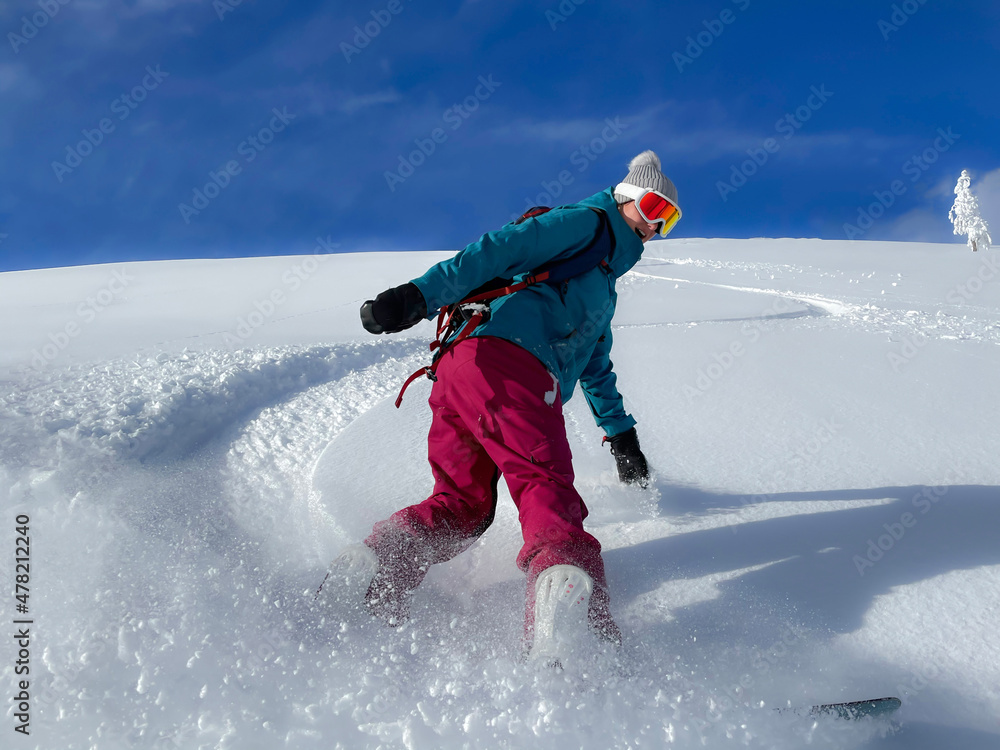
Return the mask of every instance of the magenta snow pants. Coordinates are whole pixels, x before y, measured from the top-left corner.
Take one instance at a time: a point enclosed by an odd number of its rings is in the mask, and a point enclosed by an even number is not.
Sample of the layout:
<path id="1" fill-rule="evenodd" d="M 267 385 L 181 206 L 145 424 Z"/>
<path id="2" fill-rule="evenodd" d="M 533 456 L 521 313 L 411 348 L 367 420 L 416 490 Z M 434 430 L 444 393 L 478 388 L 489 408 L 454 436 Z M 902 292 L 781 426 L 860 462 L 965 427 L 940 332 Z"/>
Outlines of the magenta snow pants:
<path id="1" fill-rule="evenodd" d="M 459 342 L 442 356 L 429 400 L 433 412 L 427 447 L 435 485 L 429 499 L 401 510 L 376 525 L 365 543 L 377 553 L 382 569 L 380 576 L 400 591 L 410 591 L 420 583 L 431 564 L 445 562 L 472 544 L 493 522 L 497 499 L 497 482 L 502 472 L 519 514 L 524 543 L 515 562 L 527 574 L 526 635 L 530 642 L 534 609 L 534 584 L 539 573 L 552 565 L 568 564 L 580 567 L 592 577 L 595 586 L 591 601 L 590 622 L 607 639 L 620 642 L 620 634 L 611 617 L 600 543 L 582 527 L 588 510 L 573 485 L 574 475 L 557 381 L 541 362 L 525 349 L 497 337 L 473 337 Z"/>

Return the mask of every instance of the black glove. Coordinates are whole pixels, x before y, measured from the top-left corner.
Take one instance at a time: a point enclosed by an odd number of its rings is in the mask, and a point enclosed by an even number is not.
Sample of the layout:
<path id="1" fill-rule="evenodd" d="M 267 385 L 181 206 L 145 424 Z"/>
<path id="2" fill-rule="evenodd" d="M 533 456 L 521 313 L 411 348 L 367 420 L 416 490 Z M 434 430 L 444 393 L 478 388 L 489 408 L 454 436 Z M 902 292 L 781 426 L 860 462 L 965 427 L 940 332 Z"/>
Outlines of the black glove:
<path id="1" fill-rule="evenodd" d="M 400 332 L 415 325 L 427 316 L 427 307 L 422 294 L 416 285 L 411 282 L 382 292 L 373 300 L 366 301 L 362 306 L 360 312 L 362 323 L 365 329 L 374 334 Z"/>
<path id="2" fill-rule="evenodd" d="M 615 459 L 620 480 L 627 484 L 638 484 L 643 488 L 647 487 L 649 480 L 649 474 L 647 462 L 640 448 L 636 431 L 634 427 L 624 433 L 604 439 L 611 445 L 611 451 Z"/>

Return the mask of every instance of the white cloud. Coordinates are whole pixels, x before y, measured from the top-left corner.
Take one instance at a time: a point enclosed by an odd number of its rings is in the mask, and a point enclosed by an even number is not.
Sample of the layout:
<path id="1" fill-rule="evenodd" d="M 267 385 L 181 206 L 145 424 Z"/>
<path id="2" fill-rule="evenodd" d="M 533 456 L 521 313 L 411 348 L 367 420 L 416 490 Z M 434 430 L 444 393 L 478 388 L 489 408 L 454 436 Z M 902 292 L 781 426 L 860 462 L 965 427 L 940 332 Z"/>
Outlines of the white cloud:
<path id="1" fill-rule="evenodd" d="M 768 139 L 776 140 L 781 155 L 801 160 L 814 157 L 817 150 L 837 154 L 860 151 L 879 155 L 908 143 L 906 138 L 881 136 L 867 130 L 809 132 L 807 125 L 786 138 L 790 125 L 780 131 L 771 126 L 753 130 L 727 125 L 729 117 L 725 108 L 716 100 L 694 102 L 663 102 L 642 110 L 630 112 L 609 112 L 611 120 L 619 119 L 624 126 L 622 140 L 637 143 L 637 149 L 653 148 L 665 163 L 707 164 L 720 159 L 745 160 L 748 150 L 759 150 Z M 529 117 L 520 117 L 494 129 L 491 136 L 498 142 L 563 143 L 569 152 L 600 137 L 607 124 L 603 117 L 537 120 Z"/>
<path id="2" fill-rule="evenodd" d="M 364 109 L 381 104 L 390 104 L 403 100 L 399 92 L 392 88 L 361 94 L 357 94 L 349 90 L 334 88 L 323 82 L 302 81 L 292 86 L 259 87 L 251 92 L 252 99 L 272 107 L 275 101 L 285 102 L 297 112 L 303 112 L 322 117 L 334 112 L 352 115 Z"/>
<path id="3" fill-rule="evenodd" d="M 971 190 L 978 199 L 981 211 L 981 215 L 991 228 L 991 234 L 995 233 L 1000 237 L 1000 167 L 981 176 L 970 170 L 972 177 Z"/>
<path id="4" fill-rule="evenodd" d="M 901 216 L 893 220 L 887 225 L 885 233 L 887 239 L 914 242 L 953 242 L 957 241 L 952 232 L 952 226 L 947 217 L 947 209 L 938 205 L 933 207 L 922 206 L 912 209 Z"/>
<path id="5" fill-rule="evenodd" d="M 27 66 L 21 63 L 0 63 L 0 94 L 8 97 L 17 97 L 28 98 L 37 96 L 41 90 L 37 81 Z"/>
<path id="6" fill-rule="evenodd" d="M 339 109 L 346 114 L 353 114 L 360 110 L 377 105 L 397 102 L 401 98 L 399 92 L 391 88 L 386 90 L 360 95 L 350 95 L 339 105 Z"/>
<path id="7" fill-rule="evenodd" d="M 151 12 L 163 12 L 177 6 L 197 3 L 202 0 L 139 0 L 125 7 L 121 7 L 121 3 L 104 0 L 75 0 L 74 5 L 83 11 L 96 12 L 113 11 L 114 13 L 132 17 Z"/>
<path id="8" fill-rule="evenodd" d="M 5 92 L 11 89 L 23 76 L 23 66 L 8 63 L 0 64 L 0 92 Z"/>
<path id="9" fill-rule="evenodd" d="M 703 164 L 724 155 L 760 145 L 760 139 L 725 127 L 714 127 L 706 124 L 722 118 L 716 102 L 685 104 L 670 101 L 640 111 L 626 112 L 608 111 L 606 117 L 593 117 L 541 120 L 528 117 L 517 117 L 491 130 L 490 135 L 494 142 L 505 143 L 530 142 L 555 146 L 559 144 L 569 153 L 606 137 L 608 143 L 619 140 L 636 143 L 636 153 L 646 148 L 653 148 L 665 164 L 683 162 Z M 620 135 L 615 128 L 609 129 L 609 122 L 621 129 Z M 690 127 L 691 122 L 701 123 L 698 127 Z"/>

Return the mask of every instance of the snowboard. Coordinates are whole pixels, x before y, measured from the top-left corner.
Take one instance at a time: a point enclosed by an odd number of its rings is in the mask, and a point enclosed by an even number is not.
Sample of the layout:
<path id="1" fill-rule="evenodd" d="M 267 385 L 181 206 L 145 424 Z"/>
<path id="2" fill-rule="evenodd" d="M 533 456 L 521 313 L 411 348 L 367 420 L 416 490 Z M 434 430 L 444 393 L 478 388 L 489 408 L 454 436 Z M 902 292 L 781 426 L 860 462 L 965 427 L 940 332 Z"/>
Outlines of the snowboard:
<path id="1" fill-rule="evenodd" d="M 854 720 L 870 717 L 876 718 L 887 717 L 901 707 L 901 701 L 895 697 L 885 697 L 874 699 L 837 703 L 815 705 L 806 710 L 793 708 L 792 712 L 799 714 L 807 714 L 813 716 L 830 716 L 841 719 Z"/>

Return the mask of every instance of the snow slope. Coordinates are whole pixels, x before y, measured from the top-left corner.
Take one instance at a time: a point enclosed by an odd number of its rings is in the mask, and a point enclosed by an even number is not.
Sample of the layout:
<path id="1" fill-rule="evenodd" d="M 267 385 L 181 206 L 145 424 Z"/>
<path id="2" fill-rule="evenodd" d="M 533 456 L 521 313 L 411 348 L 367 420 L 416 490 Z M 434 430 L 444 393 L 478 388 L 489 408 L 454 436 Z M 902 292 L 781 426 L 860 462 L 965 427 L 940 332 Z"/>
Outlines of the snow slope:
<path id="1" fill-rule="evenodd" d="M 627 639 L 621 660 L 551 675 L 517 661 L 523 582 L 513 562 L 520 541 L 515 512 L 504 488 L 495 526 L 466 554 L 433 570 L 417 595 L 413 620 L 396 632 L 365 622 L 334 623 L 310 601 L 331 557 L 395 508 L 423 498 L 431 485 L 424 454 L 429 382 L 417 381 L 398 412 L 391 404 L 402 379 L 426 360 L 430 323 L 394 337 L 369 337 L 356 321 L 362 299 L 417 275 L 444 253 L 378 254 L 128 264 L 0 274 L 0 494 L 8 546 L 0 572 L 2 590 L 14 589 L 13 545 L 17 515 L 30 515 L 30 737 L 14 734 L 17 701 L 6 700 L 5 748 L 606 748 L 673 747 L 986 749 L 1000 747 L 1000 601 L 998 373 L 1000 366 L 1000 263 L 960 246 L 789 239 L 654 241 L 620 288 L 614 362 L 656 479 L 651 491 L 622 488 L 582 398 L 568 404 L 568 427 L 590 530 L 604 543 L 615 612 Z M 904 699 L 897 727 L 815 720 L 770 709 L 892 694 Z M 17 694 L 17 645 L 9 640 L 0 664 L 4 694 Z M 0 607 L 9 621 L 19 617 L 10 597 Z"/>

